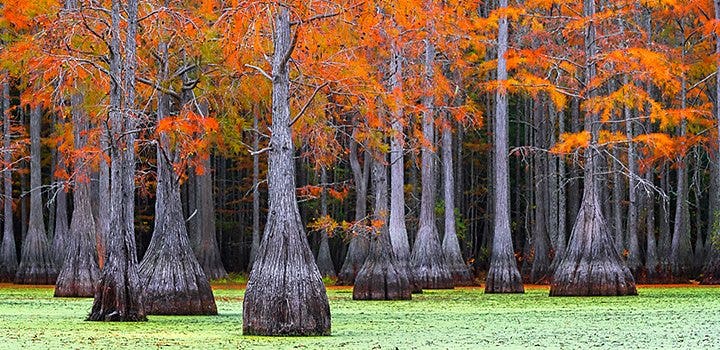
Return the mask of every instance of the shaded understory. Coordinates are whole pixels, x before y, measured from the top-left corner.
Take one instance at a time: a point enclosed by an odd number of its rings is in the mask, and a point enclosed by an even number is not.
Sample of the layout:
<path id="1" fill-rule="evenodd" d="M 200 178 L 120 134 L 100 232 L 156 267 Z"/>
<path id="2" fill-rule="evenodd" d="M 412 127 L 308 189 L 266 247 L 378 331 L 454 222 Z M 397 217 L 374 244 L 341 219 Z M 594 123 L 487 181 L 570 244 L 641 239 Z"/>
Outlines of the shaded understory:
<path id="1" fill-rule="evenodd" d="M 639 297 L 548 297 L 548 288 L 529 287 L 524 295 L 485 295 L 481 287 L 426 292 L 413 296 L 412 301 L 353 301 L 351 288 L 328 288 L 332 315 L 332 337 L 242 337 L 242 290 L 215 287 L 219 316 L 150 316 L 147 323 L 100 323 L 83 321 L 91 307 L 92 299 L 52 298 L 52 288 L 33 288 L 25 286 L 0 285 L 0 322 L 3 326 L 2 348 L 114 348 L 130 346 L 137 348 L 195 348 L 201 344 L 214 348 L 343 348 L 347 349 L 396 348 L 528 348 L 710 348 L 720 344 L 720 313 L 716 312 L 720 299 L 720 287 L 697 287 L 651 288 L 639 286 Z"/>

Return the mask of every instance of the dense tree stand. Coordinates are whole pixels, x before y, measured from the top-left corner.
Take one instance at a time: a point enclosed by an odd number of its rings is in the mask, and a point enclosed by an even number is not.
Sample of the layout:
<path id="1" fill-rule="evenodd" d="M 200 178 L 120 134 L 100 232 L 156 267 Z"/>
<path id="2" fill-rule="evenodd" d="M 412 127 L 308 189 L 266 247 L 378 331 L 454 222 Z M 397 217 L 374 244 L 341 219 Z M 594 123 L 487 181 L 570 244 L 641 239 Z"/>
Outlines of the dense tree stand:
<path id="1" fill-rule="evenodd" d="M 50 243 L 46 235 L 42 210 L 40 160 L 40 133 L 42 110 L 42 106 L 36 106 L 31 109 L 30 122 L 31 152 L 31 176 L 30 213 L 28 230 L 22 246 L 21 259 L 15 277 L 15 284 L 55 284 L 57 276 L 57 269 L 54 262 L 54 258 L 50 250 Z"/>
<path id="2" fill-rule="evenodd" d="M 369 239 L 367 233 L 363 228 L 359 228 L 351 239 L 346 255 L 346 256 L 338 277 L 337 285 L 353 285 L 357 275 L 361 269 L 368 254 L 369 244 Z"/>
<path id="3" fill-rule="evenodd" d="M 11 170 L 6 168 L 2 170 L 3 185 L 3 232 L 2 241 L 0 245 L 0 282 L 13 282 L 18 266 L 16 247 L 14 235 L 12 205 L 12 175 Z M 10 78 L 7 72 L 3 72 L 1 90 L 2 95 L 3 131 L 4 138 L 3 143 L 3 160 L 5 164 L 10 164 L 12 160 L 11 142 L 10 113 Z"/>
<path id="4" fill-rule="evenodd" d="M 371 235 L 370 249 L 367 259 L 357 276 L 353 290 L 353 300 L 404 300 L 411 299 L 411 286 L 408 279 L 406 267 L 401 264 L 393 252 L 388 229 L 388 198 L 386 166 L 381 161 L 373 163 L 373 181 L 375 188 L 375 204 L 374 215 L 376 219 L 382 220 L 383 224 L 377 233 Z"/>
<path id="5" fill-rule="evenodd" d="M 294 152 L 290 126 L 289 89 L 290 82 L 289 78 L 288 61 L 292 53 L 290 15 L 287 7 L 279 5 L 275 16 L 274 51 L 272 62 L 272 117 L 268 171 L 268 187 L 269 211 L 264 233 L 248 283 L 243 303 L 243 335 L 329 335 L 331 329 L 330 310 L 326 292 L 303 228 L 296 198 Z"/>

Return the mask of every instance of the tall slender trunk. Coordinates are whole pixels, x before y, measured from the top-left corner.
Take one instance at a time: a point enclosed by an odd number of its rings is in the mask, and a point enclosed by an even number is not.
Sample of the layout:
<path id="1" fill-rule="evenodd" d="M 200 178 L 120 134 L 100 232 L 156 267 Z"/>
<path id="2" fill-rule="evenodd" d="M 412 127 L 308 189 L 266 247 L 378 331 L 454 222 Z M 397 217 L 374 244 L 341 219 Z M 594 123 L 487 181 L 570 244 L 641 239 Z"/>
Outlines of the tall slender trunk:
<path id="1" fill-rule="evenodd" d="M 31 142 L 30 175 L 30 214 L 27 234 L 22 244 L 21 260 L 15 276 L 15 284 L 54 284 L 57 276 L 57 272 L 44 224 L 42 198 L 41 165 L 41 140 L 40 135 L 42 112 L 42 106 L 32 106 L 30 117 L 30 138 Z"/>
<path id="2" fill-rule="evenodd" d="M 369 178 L 369 167 L 371 163 L 370 157 L 366 151 L 363 165 L 361 165 L 358 156 L 358 145 L 355 139 L 357 128 L 349 139 L 349 157 L 355 185 L 356 196 L 355 217 L 355 222 L 360 223 L 366 219 L 367 209 L 367 186 Z M 368 238 L 367 233 L 361 228 L 352 232 L 352 237 L 340 272 L 338 276 L 338 285 L 350 285 L 354 283 L 356 275 L 362 267 L 368 253 Z"/>
<path id="3" fill-rule="evenodd" d="M 692 248 L 690 238 L 690 227 L 688 203 L 688 182 L 687 163 L 684 155 L 680 155 L 677 173 L 677 192 L 675 214 L 674 226 L 670 249 L 670 269 L 674 278 L 686 278 L 692 267 Z M 686 108 L 686 82 L 684 76 L 682 80 L 681 97 L 681 108 Z M 681 123 L 680 136 L 685 137 L 687 130 L 687 122 L 684 118 Z"/>
<path id="4" fill-rule="evenodd" d="M 12 176 L 11 163 L 12 159 L 10 95 L 10 76 L 5 70 L 2 74 L 2 85 L 1 96 L 3 119 L 3 162 L 4 166 L 2 170 L 3 182 L 3 192 L 4 196 L 3 203 L 3 235 L 0 256 L 0 282 L 10 282 L 14 280 L 18 265 L 15 239 L 14 234 L 12 204 Z"/>
<path id="5" fill-rule="evenodd" d="M 254 262 L 260 242 L 260 197 L 259 184 L 260 154 L 256 153 L 253 156 L 253 168 L 252 173 L 253 189 L 253 216 L 252 239 L 248 269 L 248 271 L 252 271 L 252 266 Z M 254 151 L 259 151 L 259 142 L 260 136 L 258 127 L 259 123 L 259 107 L 255 106 L 253 110 L 253 147 Z"/>
<path id="6" fill-rule="evenodd" d="M 438 234 L 435 217 L 436 185 L 436 167 L 434 159 L 434 153 L 431 148 L 435 140 L 434 120 L 435 114 L 434 100 L 430 91 L 430 83 L 433 79 L 434 71 L 435 47 L 429 38 L 424 39 L 425 47 L 424 59 L 425 73 L 425 82 L 428 93 L 423 99 L 424 110 L 422 120 L 423 137 L 428 144 L 423 147 L 421 155 L 422 164 L 421 169 L 422 192 L 421 196 L 420 215 L 418 224 L 419 228 L 412 250 L 410 261 L 413 276 L 420 288 L 434 289 L 453 288 L 452 276 L 444 257 Z"/>
<path id="7" fill-rule="evenodd" d="M 496 104 L 493 140 L 493 151 L 495 160 L 494 193 L 494 201 L 495 207 L 493 219 L 494 223 L 494 234 L 489 269 L 487 274 L 485 290 L 486 293 L 523 293 L 524 289 L 519 271 L 517 267 L 512 241 L 510 224 L 509 173 L 509 136 L 508 127 L 509 121 L 507 92 L 504 86 L 499 86 L 496 95 Z M 499 21 L 497 80 L 501 83 L 507 82 L 507 60 L 506 56 L 508 43 L 508 21 L 507 16 L 502 16 Z M 500 0 L 499 8 L 504 8 L 508 6 L 508 0 Z"/>
<path id="8" fill-rule="evenodd" d="M 105 244 L 105 256 L 101 279 L 95 292 L 94 302 L 88 320 L 95 321 L 146 321 L 139 276 L 137 269 L 137 256 L 134 229 L 134 218 L 135 132 L 135 89 L 136 53 L 137 45 L 136 41 L 138 0 L 128 0 L 126 8 L 126 38 L 124 67 L 120 65 L 122 60 L 120 46 L 121 0 L 113 0 L 111 13 L 110 44 L 110 74 L 112 78 L 110 97 L 109 120 L 111 124 L 111 131 L 109 139 L 111 156 L 110 191 L 110 228 Z"/>
<path id="9" fill-rule="evenodd" d="M 397 104 L 393 112 L 391 125 L 393 131 L 393 135 L 390 139 L 390 166 L 391 170 L 390 189 L 390 204 L 389 235 L 393 250 L 401 264 L 408 265 L 410 256 L 410 249 L 405 219 L 405 207 L 404 174 L 405 169 L 404 158 L 404 149 L 403 110 L 400 105 L 400 101 L 395 101 Z M 392 57 L 390 67 L 392 73 L 390 85 L 390 91 L 402 89 L 402 58 L 396 43 L 393 42 L 392 49 Z"/>
<path id="10" fill-rule="evenodd" d="M 707 262 L 704 269 L 702 283 L 705 284 L 720 284 L 720 248 L 715 239 L 720 235 L 717 231 L 717 224 L 719 215 L 717 207 L 715 212 L 710 214 L 713 219 L 711 220 L 714 224 L 710 230 L 709 235 L 710 248 L 708 254 Z M 716 60 L 717 65 L 716 69 L 715 102 L 715 117 L 717 122 L 718 134 L 718 147 L 715 151 L 716 156 L 714 162 L 716 176 L 720 175 L 720 103 L 717 102 L 720 101 L 720 61 Z M 716 21 L 720 20 L 720 0 L 713 0 L 714 12 Z M 716 33 L 715 38 L 715 49 L 716 57 L 720 57 L 720 37 Z"/>
<path id="11" fill-rule="evenodd" d="M 67 193 L 64 188 L 59 188 L 55 196 L 55 205 L 54 232 L 51 251 L 53 255 L 54 263 L 58 268 L 62 268 L 69 238 L 68 212 L 67 203 Z M 58 155 L 57 168 L 65 168 L 64 162 L 62 159 L 62 155 Z"/>
<path id="12" fill-rule="evenodd" d="M 294 153 L 290 124 L 289 91 L 290 85 L 288 61 L 292 52 L 290 16 L 288 7 L 280 5 L 276 7 L 273 43 L 274 51 L 272 58 L 272 116 L 268 176 L 269 211 L 265 230 L 247 286 L 243 304 L 243 333 L 249 335 L 329 335 L 331 326 L 328 299 L 321 277 L 308 244 L 301 221 L 296 196 Z"/>
<path id="13" fill-rule="evenodd" d="M 636 275 L 637 271 L 642 265 L 640 253 L 637 224 L 638 218 L 638 211 L 637 181 L 636 176 L 638 176 L 635 148 L 633 141 L 634 135 L 634 124 L 632 121 L 632 112 L 628 106 L 624 106 L 624 113 L 626 128 L 626 136 L 629 141 L 628 146 L 627 157 L 629 174 L 628 187 L 628 196 L 629 200 L 627 214 L 627 247 L 628 251 L 627 264 L 628 268 Z M 623 83 L 628 84 L 628 78 L 626 76 Z"/>
<path id="14" fill-rule="evenodd" d="M 446 124 L 443 128 L 442 133 L 442 157 L 444 201 L 445 205 L 444 220 L 444 233 L 442 244 L 443 254 L 450 270 L 454 284 L 459 286 L 466 285 L 474 285 L 474 280 L 462 256 L 456 230 L 455 220 L 454 189 L 452 146 L 452 136 L 450 120 L 446 120 Z"/>
<path id="15" fill-rule="evenodd" d="M 646 251 L 645 268 L 648 280 L 652 281 L 656 274 L 658 268 L 657 249 L 655 227 L 655 192 L 649 192 L 646 197 L 646 202 L 644 206 L 646 211 Z M 645 180 L 650 183 L 654 183 L 654 172 L 652 169 L 647 171 Z"/>
<path id="16" fill-rule="evenodd" d="M 533 183 L 534 199 L 534 219 L 532 227 L 532 265 L 530 273 L 530 283 L 547 284 L 551 275 L 549 253 L 550 245 L 548 231 L 548 222 L 553 219 L 548 217 L 548 211 L 547 209 L 549 200 L 547 190 L 549 179 L 546 166 L 547 158 L 543 152 L 538 152 L 533 155 L 534 179 Z M 534 145 L 541 149 L 546 148 L 545 131 L 547 127 L 547 119 L 545 121 L 543 104 L 540 98 L 536 98 L 533 104 L 533 124 L 536 129 L 534 140 Z"/>
<path id="17" fill-rule="evenodd" d="M 195 235 L 196 241 L 193 247 L 196 256 L 207 278 L 212 279 L 227 278 L 227 273 L 223 265 L 218 244 L 216 228 L 215 205 L 213 198 L 213 188 L 210 157 L 202 161 L 202 165 L 205 170 L 204 173 L 196 175 L 196 196 L 197 220 L 194 226 L 197 231 Z"/>
<path id="18" fill-rule="evenodd" d="M 554 274 L 550 291 L 550 296 L 573 295 L 637 295 L 635 283 L 631 273 L 614 247 L 613 241 L 600 209 L 597 180 L 598 142 L 600 127 L 600 117 L 595 113 L 589 113 L 585 118 L 585 130 L 589 131 L 591 136 L 589 145 L 585 151 L 584 189 L 582 203 L 564 256 Z M 586 55 L 585 76 L 587 85 L 596 77 L 596 57 L 598 53 L 596 38 L 595 21 L 589 20 L 586 25 L 585 40 Z M 595 17 L 595 0 L 584 0 L 584 17 L 591 19 Z M 592 99 L 594 92 L 588 91 L 587 97 Z"/>
<path id="19" fill-rule="evenodd" d="M 329 237 L 327 232 L 323 231 L 320 234 L 320 242 L 316 261 L 320 272 L 321 276 L 335 278 L 336 276 L 334 265 L 330 252 L 329 243 Z M 320 180 L 322 188 L 321 197 L 321 210 L 320 214 L 323 218 L 328 215 L 327 190 L 328 179 L 327 174 L 327 170 L 323 167 L 321 170 L 321 178 Z"/>

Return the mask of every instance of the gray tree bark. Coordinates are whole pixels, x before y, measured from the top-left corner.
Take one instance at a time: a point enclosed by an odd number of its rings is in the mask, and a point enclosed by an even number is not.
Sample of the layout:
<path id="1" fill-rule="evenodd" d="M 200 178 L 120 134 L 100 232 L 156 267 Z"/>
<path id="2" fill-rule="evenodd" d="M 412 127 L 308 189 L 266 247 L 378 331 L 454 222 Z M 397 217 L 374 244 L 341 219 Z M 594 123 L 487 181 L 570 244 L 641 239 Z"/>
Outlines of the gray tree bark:
<path id="1" fill-rule="evenodd" d="M 176 315 L 217 315 L 217 309 L 211 287 L 205 274 L 194 254 L 189 240 L 181 204 L 180 181 L 172 166 L 180 160 L 180 151 L 172 149 L 167 134 L 162 132 L 157 143 L 157 177 L 154 230 L 149 246 L 139 266 L 140 281 L 144 288 L 145 311 L 149 314 Z M 158 50 L 161 63 L 159 79 L 168 79 L 168 43 L 160 42 Z M 157 119 L 158 123 L 170 113 L 168 97 L 165 93 L 158 93 Z"/>
<path id="2" fill-rule="evenodd" d="M 494 179 L 494 202 L 495 206 L 493 219 L 494 223 L 494 235 L 489 268 L 486 279 L 485 293 L 524 293 L 524 289 L 514 253 L 510 227 L 509 172 L 509 153 L 508 149 L 509 141 L 508 123 L 509 123 L 507 91 L 503 87 L 499 87 L 496 93 L 496 105 L 493 138 L 493 149 L 495 174 Z M 508 20 L 506 16 L 501 16 L 499 20 L 497 80 L 501 82 L 507 82 L 507 60 L 506 56 L 508 41 Z M 508 6 L 508 0 L 500 0 L 499 8 L 504 8 Z"/>
<path id="3" fill-rule="evenodd" d="M 1 96 L 3 119 L 3 154 L 4 168 L 2 169 L 4 198 L 3 203 L 3 235 L 2 244 L 0 247 L 0 282 L 10 282 L 14 280 L 18 265 L 15 239 L 14 234 L 12 204 L 12 171 L 10 165 L 12 161 L 11 134 L 10 88 L 9 75 L 7 72 L 2 72 L 2 96 Z"/>
<path id="4" fill-rule="evenodd" d="M 532 187 L 534 191 L 534 219 L 532 227 L 532 267 L 530 273 L 530 282 L 538 284 L 547 284 L 552 274 L 551 263 L 549 256 L 550 244 L 548 230 L 548 222 L 553 219 L 548 217 L 548 211 L 547 209 L 549 200 L 548 196 L 549 178 L 547 170 L 547 156 L 540 152 L 536 152 L 533 157 L 534 159 L 534 179 Z M 541 149 L 547 148 L 545 136 L 545 131 L 547 127 L 547 122 L 543 115 L 544 111 L 543 104 L 538 97 L 533 104 L 533 124 L 537 130 L 535 133 L 535 146 Z"/>
<path id="5" fill-rule="evenodd" d="M 61 269 L 56 282 L 54 297 L 94 297 L 96 283 L 100 280 L 100 270 L 97 260 L 97 235 L 95 223 L 90 203 L 91 187 L 89 180 L 90 172 L 89 166 L 79 159 L 74 165 L 75 183 L 73 194 L 73 213 L 68 235 L 67 246 Z M 71 97 L 74 142 L 76 150 L 86 146 L 87 142 L 88 117 L 83 111 L 82 107 L 83 97 L 82 93 L 75 93 Z"/>
<path id="6" fill-rule="evenodd" d="M 646 250 L 645 267 L 647 278 L 651 282 L 658 271 L 657 249 L 655 227 L 655 192 L 651 192 L 645 198 L 646 202 L 644 206 L 646 211 Z M 650 183 L 654 183 L 654 170 L 648 170 L 645 180 Z"/>
<path id="7" fill-rule="evenodd" d="M 452 146 L 452 134 L 449 121 L 442 131 L 442 160 L 444 187 L 444 201 L 445 205 L 444 220 L 444 234 L 442 244 L 443 254 L 450 270 L 454 285 L 460 286 L 473 285 L 474 280 L 462 256 L 456 230 L 455 219 L 454 192 L 454 188 Z"/>
<path id="8" fill-rule="evenodd" d="M 109 140 L 111 161 L 110 188 L 110 230 L 105 242 L 105 258 L 101 277 L 95 292 L 94 301 L 88 321 L 146 321 L 146 317 L 137 265 L 137 256 L 134 231 L 134 198 L 135 152 L 134 147 L 136 136 L 133 132 L 136 128 L 135 115 L 135 78 L 137 62 L 136 55 L 136 45 L 138 0 L 128 0 L 126 6 L 126 43 L 123 66 L 120 45 L 121 0 L 113 0 L 111 12 L 110 41 L 110 73 L 113 79 L 111 83 L 109 117 L 111 127 Z"/>
<path id="9" fill-rule="evenodd" d="M 53 255 L 55 265 L 59 268 L 62 268 L 69 239 L 68 211 L 67 206 L 67 194 L 63 188 L 57 190 L 57 193 L 55 197 L 55 217 L 54 232 L 51 251 Z M 58 155 L 57 167 L 64 169 L 65 165 L 62 160 L 62 156 Z"/>
<path id="10" fill-rule="evenodd" d="M 692 247 L 690 237 L 690 227 L 688 201 L 688 182 L 687 163 L 683 154 L 679 160 L 679 165 L 677 171 L 677 191 L 674 226 L 670 249 L 670 270 L 674 278 L 685 278 L 692 268 Z M 684 76 L 682 80 L 681 99 L 681 108 L 686 108 L 686 82 Z M 687 129 L 687 121 L 683 119 L 681 123 L 680 137 L 685 136 Z"/>
<path id="11" fill-rule="evenodd" d="M 418 232 L 413 247 L 410 259 L 410 265 L 416 282 L 422 289 L 434 289 L 453 288 L 453 280 L 440 243 L 436 224 L 435 209 L 437 180 L 436 175 L 435 153 L 430 148 L 435 142 L 434 129 L 435 112 L 433 96 L 424 96 L 423 101 L 424 107 L 422 125 L 424 140 L 430 144 L 423 147 L 421 155 L 422 168 L 421 173 L 422 189 Z M 429 39 L 425 39 L 425 52 L 424 57 L 425 75 L 424 79 L 428 87 L 433 78 L 434 72 L 433 68 L 435 53 L 434 45 Z"/>
<path id="12" fill-rule="evenodd" d="M 640 253 L 637 224 L 638 220 L 638 211 L 637 181 L 636 176 L 638 176 L 636 157 L 635 145 L 632 141 L 634 137 L 634 124 L 631 119 L 632 113 L 629 107 L 625 106 L 624 110 L 624 114 L 626 122 L 626 136 L 629 141 L 628 146 L 627 157 L 629 174 L 628 187 L 628 194 L 629 201 L 627 215 L 627 243 L 628 255 L 626 263 L 631 272 L 636 276 L 639 269 L 642 265 Z M 625 77 L 625 84 L 629 78 Z"/>
<path id="13" fill-rule="evenodd" d="M 265 230 L 254 266 L 249 278 L 243 304 L 243 335 L 329 335 L 331 326 L 328 299 L 321 277 L 308 244 L 300 217 L 296 196 L 294 153 L 290 124 L 289 91 L 290 84 L 288 62 L 292 52 L 290 19 L 289 8 L 277 5 L 276 10 L 273 42 L 275 47 L 272 59 L 272 116 L 268 173 L 269 211 Z"/>
<path id="14" fill-rule="evenodd" d="M 720 284 L 720 247 L 717 243 L 717 238 L 720 233 L 717 232 L 718 215 L 716 207 L 716 212 L 710 214 L 713 223 L 709 231 L 708 237 L 710 247 L 708 251 L 708 255 L 707 262 L 703 271 L 703 278 L 701 283 L 706 284 Z M 720 101 L 720 62 L 718 62 L 716 79 L 715 102 Z M 716 169 L 715 176 L 720 175 L 720 144 L 719 142 L 714 163 Z M 720 20 L 720 0 L 713 0 L 714 8 L 715 20 Z M 715 117 L 718 122 L 717 124 L 718 132 L 720 131 L 720 103 L 715 103 Z M 715 51 L 716 55 L 720 55 L 720 36 L 715 35 Z M 718 135 L 718 141 L 720 141 L 720 133 Z"/>
<path id="15" fill-rule="evenodd" d="M 38 105 L 31 108 L 30 119 L 31 161 L 30 168 L 30 214 L 27 234 L 22 244 L 21 260 L 15 276 L 15 284 L 54 284 L 58 273 L 50 247 L 50 243 L 45 231 L 43 215 L 41 171 L 41 140 L 40 135 L 42 112 L 42 106 Z"/>
<path id="16" fill-rule="evenodd" d="M 336 274 L 329 247 L 329 237 L 327 232 L 323 231 L 320 234 L 320 242 L 316 262 L 318 266 L 321 276 L 325 277 L 336 278 Z M 324 166 L 321 170 L 321 186 L 323 186 L 321 194 L 321 211 L 320 215 L 324 217 L 328 215 L 327 193 L 327 172 Z"/>
<path id="17" fill-rule="evenodd" d="M 381 220 L 383 224 L 376 233 L 371 233 L 369 254 L 357 276 L 353 290 L 353 300 L 411 300 L 411 285 L 407 275 L 407 265 L 403 265 L 397 258 L 392 249 L 388 227 L 388 187 L 386 159 L 381 159 L 373 162 L 372 178 L 375 191 L 375 205 L 373 217 L 377 220 Z"/>
<path id="18" fill-rule="evenodd" d="M 355 130 L 349 141 L 349 157 L 355 185 L 356 193 L 355 220 L 358 224 L 366 220 L 367 208 L 367 186 L 369 178 L 371 160 L 367 151 L 365 154 L 364 164 L 361 166 L 358 156 L 358 145 L 354 137 L 357 131 Z M 362 228 L 353 232 L 343 265 L 339 274 L 337 284 L 340 285 L 352 285 L 358 272 L 362 267 L 367 256 L 369 247 L 369 243 L 367 233 Z"/>
<path id="19" fill-rule="evenodd" d="M 599 156 L 598 146 L 599 130 L 599 115 L 590 112 L 585 118 L 585 130 L 589 131 L 591 136 L 589 145 L 585 152 L 584 188 L 582 203 L 564 256 L 554 274 L 550 291 L 550 296 L 625 295 L 637 295 L 635 282 L 630 272 L 615 249 L 613 240 L 603 218 L 599 201 L 597 178 L 597 163 Z M 586 24 L 585 43 L 586 52 L 585 75 L 587 84 L 596 77 L 596 62 L 597 48 L 595 23 L 591 20 Z M 596 13 L 595 0 L 585 0 L 583 15 L 587 18 L 593 18 Z M 587 97 L 591 98 L 595 93 L 589 92 Z"/>
<path id="20" fill-rule="evenodd" d="M 259 184 L 260 154 L 255 153 L 253 156 L 253 168 L 252 172 L 253 190 L 253 224 L 252 239 L 248 271 L 252 271 L 252 266 L 254 262 L 260 242 L 261 235 L 260 230 L 260 197 Z M 259 140 L 260 138 L 258 126 L 259 122 L 259 113 L 257 105 L 253 110 L 253 149 L 258 152 L 259 148 Z"/>

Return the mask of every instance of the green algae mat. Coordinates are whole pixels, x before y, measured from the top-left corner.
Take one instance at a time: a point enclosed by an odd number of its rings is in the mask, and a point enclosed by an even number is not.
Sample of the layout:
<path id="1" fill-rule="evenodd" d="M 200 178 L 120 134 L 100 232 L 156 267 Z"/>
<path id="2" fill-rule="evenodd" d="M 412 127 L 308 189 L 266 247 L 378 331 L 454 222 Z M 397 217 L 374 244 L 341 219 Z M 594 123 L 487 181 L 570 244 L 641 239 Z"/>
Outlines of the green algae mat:
<path id="1" fill-rule="evenodd" d="M 639 297 L 548 297 L 548 288 L 532 287 L 523 295 L 485 295 L 480 287 L 440 291 L 430 291 L 414 296 L 412 301 L 353 301 L 350 288 L 332 288 L 328 291 L 332 313 L 332 337 L 246 337 L 242 335 L 242 289 L 215 287 L 219 316 L 150 316 L 147 323 L 101 323 L 83 321 L 91 308 L 92 299 L 60 299 L 52 297 L 52 289 L 6 285 L 0 285 L 0 349 L 169 349 L 176 348 L 199 349 L 339 349 L 402 349 L 549 348 L 584 349 L 588 348 L 701 349 L 720 347 L 720 288 L 695 286 L 665 287 L 639 287 Z"/>

